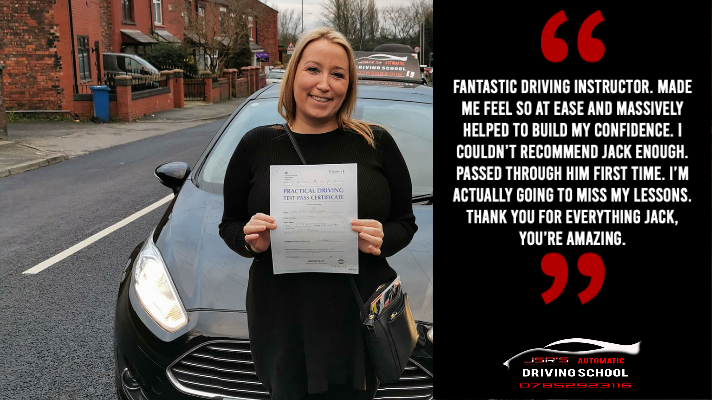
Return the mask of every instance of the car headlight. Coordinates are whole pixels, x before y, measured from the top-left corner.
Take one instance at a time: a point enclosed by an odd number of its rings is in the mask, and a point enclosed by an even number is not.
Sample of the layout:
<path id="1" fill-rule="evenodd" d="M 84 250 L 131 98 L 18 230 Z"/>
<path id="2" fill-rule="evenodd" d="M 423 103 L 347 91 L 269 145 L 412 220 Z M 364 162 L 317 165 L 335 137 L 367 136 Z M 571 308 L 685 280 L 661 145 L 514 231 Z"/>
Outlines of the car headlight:
<path id="1" fill-rule="evenodd" d="M 433 343 L 433 327 L 431 327 L 427 332 L 427 336 L 431 343 L 432 341 Z"/>
<path id="2" fill-rule="evenodd" d="M 150 236 L 136 259 L 134 271 L 134 282 L 133 286 L 137 297 L 144 310 L 160 327 L 169 332 L 175 332 L 187 323 L 187 315 L 159 251 L 154 244 Z"/>

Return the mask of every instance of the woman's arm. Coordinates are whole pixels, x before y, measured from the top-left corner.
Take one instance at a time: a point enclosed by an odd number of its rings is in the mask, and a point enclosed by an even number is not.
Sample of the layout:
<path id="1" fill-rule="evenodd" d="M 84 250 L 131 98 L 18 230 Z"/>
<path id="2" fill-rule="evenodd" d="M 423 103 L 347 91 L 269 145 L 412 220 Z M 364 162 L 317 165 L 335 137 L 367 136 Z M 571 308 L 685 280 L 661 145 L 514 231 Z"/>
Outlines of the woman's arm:
<path id="1" fill-rule="evenodd" d="M 244 257 L 252 257 L 245 247 L 245 234 L 242 229 L 250 219 L 247 205 L 255 151 L 252 138 L 254 130 L 247 133 L 241 140 L 231 158 L 226 171 L 223 190 L 224 198 L 224 210 L 222 220 L 219 226 L 219 235 L 231 249 Z"/>
<path id="2" fill-rule="evenodd" d="M 409 244 L 418 228 L 415 222 L 412 206 L 412 183 L 406 163 L 397 145 L 390 134 L 382 128 L 374 127 L 374 135 L 379 135 L 381 139 L 376 143 L 382 156 L 382 162 L 384 174 L 388 181 L 391 195 L 391 205 L 388 221 L 382 222 L 384 234 L 380 257 L 389 257 L 401 250 Z"/>

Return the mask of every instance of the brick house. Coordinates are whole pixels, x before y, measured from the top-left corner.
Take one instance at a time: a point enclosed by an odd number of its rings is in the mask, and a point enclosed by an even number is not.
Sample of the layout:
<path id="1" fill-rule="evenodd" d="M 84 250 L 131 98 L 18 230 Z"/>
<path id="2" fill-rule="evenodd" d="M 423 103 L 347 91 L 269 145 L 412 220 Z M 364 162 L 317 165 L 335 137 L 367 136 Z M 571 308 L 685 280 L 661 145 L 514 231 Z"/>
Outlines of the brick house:
<path id="1" fill-rule="evenodd" d="M 230 10 L 231 1 L 227 0 L 184 0 L 186 24 L 188 18 L 204 18 L 211 23 L 220 26 L 222 18 L 227 18 L 229 14 L 242 16 L 249 27 L 249 40 L 252 53 L 252 66 L 266 66 L 278 58 L 277 40 L 278 12 L 257 0 L 247 0 L 247 9 L 241 10 Z M 196 50 L 195 58 L 200 69 L 206 69 L 205 55 Z M 269 52 L 270 62 L 256 62 L 256 52 Z M 185 42 L 190 43 L 191 38 L 187 37 Z"/>
<path id="2" fill-rule="evenodd" d="M 4 45 L 0 47 L 0 63 L 5 64 L 4 78 L 5 106 L 7 110 L 73 110 L 73 95 L 77 89 L 78 85 L 95 83 L 101 76 L 98 56 L 103 50 L 100 19 L 100 2 L 57 0 L 42 1 L 26 0 L 14 0 L 0 5 L 0 34 L 3 38 Z"/>
<path id="3" fill-rule="evenodd" d="M 219 8 L 221 0 L 6 0 L 0 4 L 0 36 L 4 42 L 0 49 L 0 64 L 4 64 L 4 105 L 7 110 L 63 110 L 76 113 L 81 106 L 74 102 L 86 101 L 86 95 L 90 93 L 88 86 L 103 82 L 103 61 L 101 55 L 106 52 L 145 54 L 147 48 L 161 40 L 178 43 L 184 39 L 185 19 L 190 16 L 189 12 L 198 12 L 199 5 Z M 253 45 L 270 52 L 270 57 L 277 54 L 277 12 L 256 0 L 250 0 L 259 17 L 253 23 Z"/>

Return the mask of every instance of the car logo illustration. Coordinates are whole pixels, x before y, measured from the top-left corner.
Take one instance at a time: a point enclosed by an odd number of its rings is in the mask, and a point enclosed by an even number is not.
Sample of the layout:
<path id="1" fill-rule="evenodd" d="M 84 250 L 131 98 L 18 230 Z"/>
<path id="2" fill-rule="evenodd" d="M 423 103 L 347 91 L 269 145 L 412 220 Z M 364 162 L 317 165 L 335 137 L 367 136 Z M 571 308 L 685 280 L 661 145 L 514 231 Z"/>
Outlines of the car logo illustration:
<path id="1" fill-rule="evenodd" d="M 407 61 L 407 56 L 405 57 L 400 57 L 392 55 L 386 54 L 375 54 L 364 57 L 357 58 L 356 61 L 363 60 L 390 61 Z"/>
<path id="2" fill-rule="evenodd" d="M 630 345 L 623 345 L 601 341 L 581 338 L 573 338 L 571 339 L 566 339 L 551 343 L 543 348 L 537 348 L 524 351 L 512 357 L 503 363 L 509 370 L 509 362 L 523 354 L 534 351 L 543 351 L 555 353 L 578 354 L 591 354 L 609 352 L 618 352 L 635 355 L 639 353 L 641 341 Z M 548 347 L 560 344 L 565 344 L 568 343 L 579 343 L 595 345 L 602 348 L 598 349 L 581 351 L 566 351 L 549 349 Z"/>

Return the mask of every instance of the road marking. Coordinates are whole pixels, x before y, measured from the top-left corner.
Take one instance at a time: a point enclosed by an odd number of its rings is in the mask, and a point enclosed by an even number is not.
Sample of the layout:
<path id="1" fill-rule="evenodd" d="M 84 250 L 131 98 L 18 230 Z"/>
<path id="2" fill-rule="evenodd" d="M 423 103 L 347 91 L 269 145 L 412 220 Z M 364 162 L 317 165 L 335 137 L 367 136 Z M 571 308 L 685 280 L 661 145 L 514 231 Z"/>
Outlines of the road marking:
<path id="1" fill-rule="evenodd" d="M 174 194 L 170 194 L 157 202 L 137 212 L 117 223 L 99 232 L 52 257 L 23 272 L 23 274 L 36 274 L 58 262 L 66 258 L 117 230 L 125 226 L 146 214 L 152 211 L 170 201 L 174 198 Z"/>

